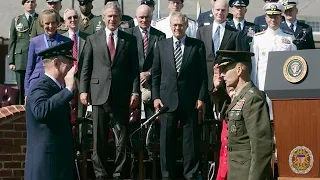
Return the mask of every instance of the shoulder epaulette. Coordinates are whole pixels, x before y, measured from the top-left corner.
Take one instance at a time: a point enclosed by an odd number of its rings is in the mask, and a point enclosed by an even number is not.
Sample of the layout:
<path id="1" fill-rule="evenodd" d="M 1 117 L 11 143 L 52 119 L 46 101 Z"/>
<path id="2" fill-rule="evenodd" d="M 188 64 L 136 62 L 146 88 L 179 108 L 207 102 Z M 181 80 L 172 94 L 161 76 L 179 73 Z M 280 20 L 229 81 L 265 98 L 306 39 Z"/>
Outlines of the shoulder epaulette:
<path id="1" fill-rule="evenodd" d="M 285 34 L 294 35 L 292 32 L 283 30 L 283 31 Z"/>
<path id="2" fill-rule="evenodd" d="M 262 32 L 255 33 L 255 36 L 261 35 L 265 33 L 265 31 L 260 31 Z"/>

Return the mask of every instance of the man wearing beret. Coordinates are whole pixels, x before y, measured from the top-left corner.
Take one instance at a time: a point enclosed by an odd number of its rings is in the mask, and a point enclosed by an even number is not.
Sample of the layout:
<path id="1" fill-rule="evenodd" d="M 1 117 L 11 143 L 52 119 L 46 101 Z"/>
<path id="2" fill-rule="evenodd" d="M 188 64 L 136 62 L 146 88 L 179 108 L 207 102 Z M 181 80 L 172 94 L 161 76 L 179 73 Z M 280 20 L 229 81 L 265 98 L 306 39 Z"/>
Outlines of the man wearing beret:
<path id="1" fill-rule="evenodd" d="M 157 20 L 156 23 L 155 28 L 165 33 L 166 34 L 166 38 L 168 38 L 172 37 L 173 34 L 170 27 L 170 20 L 171 14 L 173 14 L 175 12 L 180 12 L 184 6 L 184 0 L 168 0 L 169 17 L 168 15 L 167 17 Z M 193 20 L 189 18 L 188 19 L 188 27 L 186 30 L 186 35 L 189 37 L 195 38 L 196 37 L 197 27 L 196 22 Z"/>
<path id="2" fill-rule="evenodd" d="M 24 104 L 24 81 L 26 69 L 28 51 L 30 39 L 30 35 L 32 28 L 33 24 L 38 17 L 38 13 L 35 13 L 35 9 L 37 5 L 35 0 L 22 0 L 22 5 L 24 9 L 24 13 L 12 19 L 10 30 L 9 51 L 8 62 L 9 60 L 9 70 L 15 71 L 18 89 L 19 89 L 19 104 Z"/>
<path id="3" fill-rule="evenodd" d="M 74 155 L 72 129 L 70 123 L 70 107 L 69 103 L 73 97 L 74 81 L 74 72 L 73 61 L 75 60 L 72 55 L 73 41 L 68 42 L 57 45 L 40 52 L 39 55 L 43 57 L 43 61 L 45 74 L 39 81 L 32 86 L 26 104 L 27 145 L 25 172 L 24 171 L 25 180 L 55 180 L 59 179 L 68 180 L 73 180 L 74 176 Z"/>
<path id="4" fill-rule="evenodd" d="M 127 15 L 122 14 L 121 21 L 119 28 L 122 30 L 134 27 L 135 26 L 134 23 L 133 18 Z M 102 19 L 102 16 L 97 16 L 92 20 L 93 26 L 93 31 L 95 32 L 99 31 L 104 28 L 105 28 L 105 24 Z M 118 0 L 105 0 L 104 4 L 105 6 L 108 2 L 112 2 L 113 1 L 118 3 Z"/>
<path id="5" fill-rule="evenodd" d="M 93 15 L 91 11 L 93 7 L 92 2 L 94 0 L 78 0 L 79 4 L 80 12 L 81 12 L 79 22 L 80 31 L 90 34 L 92 34 L 94 33 L 93 28 L 92 19 L 97 16 Z"/>
<path id="6" fill-rule="evenodd" d="M 233 15 L 233 19 L 232 20 L 227 22 L 229 25 L 237 29 L 240 33 L 241 39 L 242 37 L 241 46 L 242 50 L 246 51 L 250 51 L 250 45 L 252 41 L 252 39 L 255 34 L 256 33 L 260 31 L 260 30 L 259 26 L 245 20 L 245 15 L 247 11 L 247 7 L 249 4 L 249 0 L 230 0 L 229 3 L 230 8 Z"/>
<path id="7" fill-rule="evenodd" d="M 273 137 L 268 110 L 268 105 L 266 101 L 266 97 L 264 93 L 254 86 L 250 79 L 251 65 L 251 57 L 253 53 L 242 51 L 234 51 L 222 50 L 217 52 L 218 56 L 217 64 L 214 68 L 214 73 L 218 75 L 214 78 L 215 87 L 220 87 L 223 80 L 228 88 L 235 88 L 235 95 L 225 113 L 228 125 L 228 175 L 227 179 L 234 180 L 271 180 L 272 178 L 271 160 L 273 143 Z"/>
<path id="8" fill-rule="evenodd" d="M 46 9 L 52 9 L 56 11 L 59 15 L 59 13 L 62 8 L 61 0 L 46 0 L 47 4 L 46 5 Z M 37 20 L 33 25 L 31 33 L 31 38 L 35 37 L 43 33 L 44 33 L 44 31 L 39 22 L 39 19 L 37 19 Z M 60 23 L 58 29 L 58 33 L 61 34 L 62 34 L 69 30 L 68 29 L 64 24 L 63 16 L 62 18 L 60 15 Z"/>
<path id="9" fill-rule="evenodd" d="M 280 26 L 280 28 L 286 31 L 292 32 L 297 40 L 294 41 L 296 45 L 298 50 L 303 49 L 315 49 L 315 43 L 314 43 L 312 27 L 298 20 L 297 21 L 298 7 L 297 9 L 298 1 L 296 0 L 283 0 L 282 2 L 285 8 L 284 15 L 285 20 L 284 20 Z"/>

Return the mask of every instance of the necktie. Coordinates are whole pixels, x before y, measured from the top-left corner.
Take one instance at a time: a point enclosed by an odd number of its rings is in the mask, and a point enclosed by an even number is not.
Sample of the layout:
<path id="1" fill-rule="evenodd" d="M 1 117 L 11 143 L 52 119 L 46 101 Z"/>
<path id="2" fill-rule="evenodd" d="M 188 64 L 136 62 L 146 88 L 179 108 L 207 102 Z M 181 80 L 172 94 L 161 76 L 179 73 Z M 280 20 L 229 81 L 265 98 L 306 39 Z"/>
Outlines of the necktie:
<path id="1" fill-rule="evenodd" d="M 146 56 L 148 44 L 148 31 L 146 30 L 144 30 L 143 33 L 144 34 L 143 39 L 144 54 Z"/>
<path id="2" fill-rule="evenodd" d="M 178 73 L 180 72 L 181 64 L 182 64 L 182 60 L 183 56 L 181 47 L 181 43 L 179 40 L 175 42 L 175 49 L 174 54 L 176 69 Z"/>
<path id="3" fill-rule="evenodd" d="M 33 18 L 31 15 L 30 15 L 28 19 L 28 25 L 30 26 L 32 22 Z"/>
<path id="4" fill-rule="evenodd" d="M 293 33 L 294 31 L 294 24 L 292 24 L 291 23 L 290 28 L 292 31 Z"/>
<path id="5" fill-rule="evenodd" d="M 220 42 L 220 24 L 217 28 L 213 38 L 214 46 L 214 52 L 216 55 L 217 50 L 219 50 Z"/>
<path id="6" fill-rule="evenodd" d="M 74 33 L 72 37 L 72 41 L 74 42 L 73 47 L 73 49 L 72 54 L 75 59 L 78 59 L 78 54 L 77 43 L 78 45 L 77 40 L 76 33 Z M 76 61 L 74 61 L 75 70 L 75 74 L 78 70 L 78 62 Z"/>
<path id="7" fill-rule="evenodd" d="M 113 32 L 111 32 L 108 39 L 108 47 L 110 54 L 110 60 L 112 61 L 114 60 L 115 52 L 115 47 L 113 35 L 114 35 Z"/>
<path id="8" fill-rule="evenodd" d="M 237 28 L 238 31 L 241 31 L 241 23 L 238 23 Z"/>

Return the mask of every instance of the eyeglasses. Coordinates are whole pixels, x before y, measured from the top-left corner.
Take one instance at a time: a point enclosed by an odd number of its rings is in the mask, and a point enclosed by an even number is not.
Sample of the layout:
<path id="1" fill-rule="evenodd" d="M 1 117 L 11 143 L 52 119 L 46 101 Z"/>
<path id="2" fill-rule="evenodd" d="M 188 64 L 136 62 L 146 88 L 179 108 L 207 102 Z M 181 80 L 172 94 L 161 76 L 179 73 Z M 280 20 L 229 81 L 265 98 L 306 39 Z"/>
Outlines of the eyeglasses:
<path id="1" fill-rule="evenodd" d="M 70 16 L 66 18 L 69 20 L 73 19 L 72 18 L 76 20 L 77 18 L 78 20 L 78 15 L 73 15 L 75 16 Z"/>

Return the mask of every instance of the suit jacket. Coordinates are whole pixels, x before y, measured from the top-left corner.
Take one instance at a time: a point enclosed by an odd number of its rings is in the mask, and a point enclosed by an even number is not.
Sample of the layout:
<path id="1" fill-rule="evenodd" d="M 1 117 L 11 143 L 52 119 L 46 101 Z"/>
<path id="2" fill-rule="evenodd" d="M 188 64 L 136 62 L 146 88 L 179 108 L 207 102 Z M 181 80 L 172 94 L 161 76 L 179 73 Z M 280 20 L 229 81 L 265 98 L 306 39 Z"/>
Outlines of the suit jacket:
<path id="1" fill-rule="evenodd" d="M 77 61 L 78 59 L 78 71 L 75 76 L 79 79 L 80 77 L 80 71 L 82 67 L 83 61 L 83 56 L 82 58 L 83 52 L 82 54 L 84 47 L 87 37 L 88 35 L 89 37 L 89 34 L 84 32 L 80 30 L 79 33 L 79 39 L 77 40 L 81 41 L 79 43 L 78 56 Z M 69 32 L 65 32 L 67 33 L 63 33 L 62 35 L 69 38 Z"/>
<path id="2" fill-rule="evenodd" d="M 246 21 L 244 21 L 244 26 L 242 30 L 240 31 L 241 43 L 241 50 L 246 51 L 250 51 L 250 45 L 252 41 L 254 34 L 260 32 L 260 30 L 259 26 L 253 23 Z M 236 28 L 236 27 L 233 20 L 232 20 L 227 23 L 231 26 L 231 27 Z"/>
<path id="3" fill-rule="evenodd" d="M 152 99 L 161 99 L 163 104 L 169 107 L 169 112 L 174 112 L 179 106 L 185 111 L 194 109 L 197 100 L 205 101 L 207 93 L 207 75 L 206 70 L 205 49 L 204 44 L 202 41 L 192 38 L 186 37 L 181 68 L 179 73 L 177 73 L 175 65 L 173 43 L 173 38 L 166 39 L 158 42 L 156 47 L 152 69 Z"/>
<path id="4" fill-rule="evenodd" d="M 108 99 L 113 99 L 114 101 L 112 105 L 117 105 L 123 107 L 129 107 L 131 93 L 139 93 L 140 91 L 138 63 L 137 44 L 135 37 L 120 30 L 118 30 L 118 40 L 114 59 L 111 63 L 109 52 L 106 41 L 106 33 L 104 29 L 88 37 L 83 52 L 83 64 L 80 77 L 80 86 L 79 93 L 88 93 L 90 87 L 92 105 L 102 105 L 107 102 Z"/>
<path id="5" fill-rule="evenodd" d="M 148 38 L 148 44 L 146 56 L 144 54 L 143 39 L 139 26 L 135 26 L 135 27 L 124 30 L 128 33 L 136 37 L 137 41 L 138 54 L 139 62 L 139 71 L 141 72 L 150 71 L 153 63 L 154 55 L 154 49 L 158 42 L 159 41 L 163 39 L 165 39 L 166 35 L 162 32 L 152 27 L 150 27 L 150 30 Z M 151 88 L 151 78 L 149 84 Z"/>
<path id="6" fill-rule="evenodd" d="M 43 66 L 42 57 L 38 56 L 38 53 L 42 51 L 47 48 L 46 42 L 45 39 L 45 34 L 43 34 L 31 39 L 29 47 L 27 65 L 25 79 L 25 95 L 28 95 L 29 91 L 29 89 L 34 82 L 38 81 L 40 77 L 44 74 L 44 70 Z M 63 42 L 71 41 L 70 40 L 70 39 L 57 33 L 56 34 L 54 38 L 53 45 L 57 45 Z"/>
<path id="7" fill-rule="evenodd" d="M 30 40 L 30 35 L 32 28 L 33 24 L 38 17 L 38 16 L 37 12 L 33 17 L 33 21 L 29 25 L 28 22 L 27 17 L 23 14 L 16 17 L 12 19 L 10 30 L 9 51 L 9 65 L 12 65 L 11 64 L 16 66 L 16 70 L 21 70 L 25 71 L 26 70 L 28 51 Z"/>
<path id="8" fill-rule="evenodd" d="M 197 20 L 198 26 L 199 27 L 205 26 L 207 25 L 211 25 L 213 23 L 214 17 L 212 11 L 213 10 L 208 10 L 210 11 L 207 11 L 203 13 L 199 14 L 199 16 Z M 227 17 L 228 21 L 233 19 L 233 15 L 229 13 Z"/>
<path id="9" fill-rule="evenodd" d="M 212 32 L 213 25 L 211 24 L 212 25 L 200 27 L 197 32 L 197 39 L 204 41 L 206 52 L 207 71 L 208 75 L 208 89 L 210 92 L 213 88 L 213 79 L 212 81 L 213 75 L 213 67 L 216 62 L 216 58 L 214 52 L 212 48 L 213 47 Z M 241 50 L 241 39 L 240 35 L 238 31 L 227 24 L 226 23 L 225 30 L 221 44 L 219 50 Z"/>
<path id="10" fill-rule="evenodd" d="M 273 135 L 269 115 L 268 107 L 265 94 L 256 87 L 254 86 L 252 82 L 248 82 L 234 99 L 233 99 L 226 112 L 228 121 L 228 128 L 229 132 L 228 135 L 229 161 L 228 179 L 264 180 L 272 180 L 271 160 L 273 145 Z"/>
<path id="11" fill-rule="evenodd" d="M 74 167 L 73 139 L 70 121 L 70 110 L 69 101 L 72 99 L 73 95 L 67 88 L 62 89 L 49 77 L 45 75 L 31 88 L 26 106 L 27 143 L 26 161 L 25 170 L 25 180 L 40 180 L 73 179 Z"/>
<path id="12" fill-rule="evenodd" d="M 312 27 L 300 21 L 297 21 L 297 26 L 295 31 L 293 32 L 290 27 L 289 28 L 287 24 L 284 20 L 280 25 L 280 28 L 285 31 L 292 32 L 294 35 L 296 40 L 294 41 L 296 45 L 298 50 L 305 49 L 315 49 L 315 43 L 313 38 L 313 34 Z"/>

